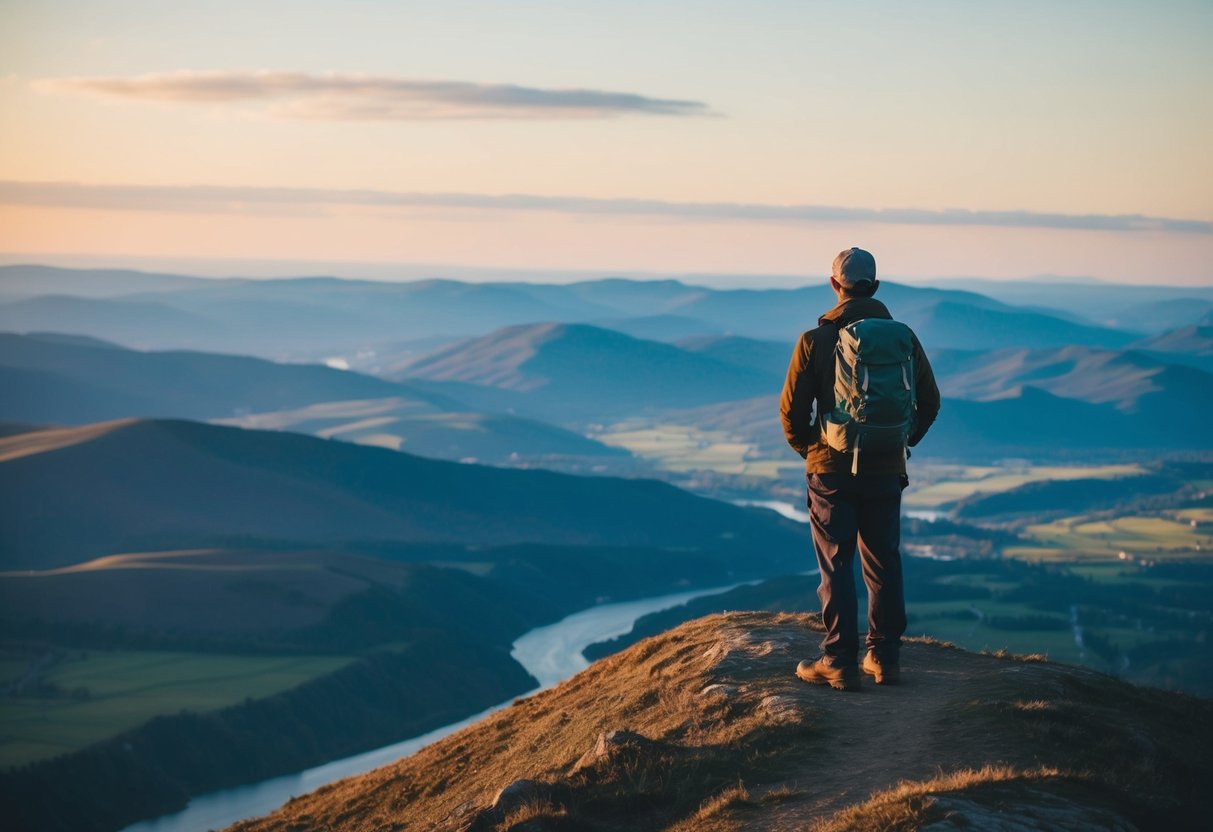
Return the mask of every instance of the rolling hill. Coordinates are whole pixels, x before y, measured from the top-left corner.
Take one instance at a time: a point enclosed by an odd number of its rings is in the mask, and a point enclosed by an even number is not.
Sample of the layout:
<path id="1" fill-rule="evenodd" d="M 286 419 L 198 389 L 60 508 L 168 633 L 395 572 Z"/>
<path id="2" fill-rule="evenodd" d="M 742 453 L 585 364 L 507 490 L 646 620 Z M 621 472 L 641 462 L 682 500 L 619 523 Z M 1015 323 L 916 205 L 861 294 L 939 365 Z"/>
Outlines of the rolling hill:
<path id="1" fill-rule="evenodd" d="M 1142 352 L 1102 350 L 1072 346 L 1054 350 L 1005 350 L 988 353 L 977 353 L 949 361 L 937 371 L 941 389 L 946 396 L 977 400 L 987 400 L 1006 396 L 1020 386 L 1029 385 L 1061 396 L 1095 404 L 1111 404 L 1123 411 L 1135 412 L 1152 410 L 1171 411 L 1185 426 L 1187 415 L 1213 405 L 1213 375 L 1194 368 L 1167 363 Z"/>
<path id="2" fill-rule="evenodd" d="M 406 396 L 421 403 L 454 409 L 455 403 L 377 378 L 316 365 L 282 364 L 249 357 L 197 352 L 143 352 L 96 340 L 69 339 L 53 334 L 19 335 L 0 332 L 0 371 L 8 375 L 7 395 L 0 407 L 0 418 L 60 424 L 77 424 L 127 417 L 175 417 L 197 419 L 221 418 L 254 412 L 278 410 L 321 402 Z M 28 388 L 39 378 L 37 389 Z"/>
<path id="3" fill-rule="evenodd" d="M 478 413 L 450 398 L 409 385 L 318 365 L 282 364 L 254 358 L 195 352 L 141 352 L 94 339 L 50 334 L 18 335 L 0 333 L 0 380 L 7 394 L 0 402 L 0 421 L 66 425 L 133 417 L 171 417 L 214 420 L 245 427 L 298 431 L 405 450 L 427 456 L 456 460 L 473 459 L 496 464 L 547 464 L 567 470 L 590 470 L 596 465 L 613 464 L 612 470 L 632 469 L 629 455 L 559 427 L 503 414 Z"/>
<path id="4" fill-rule="evenodd" d="M 562 422 L 626 415 L 672 406 L 688 406 L 749 397 L 770 389 L 773 381 L 767 375 L 682 350 L 672 345 L 633 338 L 621 333 L 585 325 L 543 324 L 508 328 L 434 352 L 401 370 L 404 379 L 460 384 L 450 388 L 452 394 L 486 407 L 507 401 L 518 410 Z M 507 398 L 489 390 L 506 391 Z M 472 386 L 490 389 L 477 393 Z"/>
<path id="5" fill-rule="evenodd" d="M 247 430 L 184 421 L 130 420 L 81 427 L 20 434 L 0 440 L 0 499 L 6 507 L 6 521 L 0 533 L 0 565 L 5 569 L 44 569 L 73 564 L 106 554 L 215 546 L 236 540 L 287 541 L 308 546 L 347 541 L 495 545 L 535 543 L 739 550 L 762 545 L 778 557 L 798 553 L 804 541 L 796 524 L 699 497 L 655 481 L 576 477 L 548 472 L 463 465 L 297 434 Z"/>

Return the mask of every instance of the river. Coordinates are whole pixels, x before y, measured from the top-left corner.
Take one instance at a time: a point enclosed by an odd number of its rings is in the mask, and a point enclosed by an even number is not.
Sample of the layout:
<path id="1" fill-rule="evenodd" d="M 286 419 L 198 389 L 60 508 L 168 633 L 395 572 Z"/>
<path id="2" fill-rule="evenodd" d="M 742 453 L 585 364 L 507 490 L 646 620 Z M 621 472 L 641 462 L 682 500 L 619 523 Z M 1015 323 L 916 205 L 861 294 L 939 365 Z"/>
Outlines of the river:
<path id="1" fill-rule="evenodd" d="M 199 832 L 223 828 L 238 821 L 269 814 L 292 797 L 308 793 L 326 784 L 389 764 L 478 721 L 513 702 L 512 698 L 479 713 L 419 736 L 300 772 L 249 785 L 227 789 L 194 798 L 183 811 L 127 826 L 122 832 Z M 511 655 L 540 682 L 540 690 L 554 685 L 588 666 L 582 652 L 588 645 L 627 633 L 640 616 L 680 605 L 693 598 L 723 592 L 742 584 L 735 584 L 597 606 L 575 613 L 556 623 L 531 630 L 515 641 Z"/>

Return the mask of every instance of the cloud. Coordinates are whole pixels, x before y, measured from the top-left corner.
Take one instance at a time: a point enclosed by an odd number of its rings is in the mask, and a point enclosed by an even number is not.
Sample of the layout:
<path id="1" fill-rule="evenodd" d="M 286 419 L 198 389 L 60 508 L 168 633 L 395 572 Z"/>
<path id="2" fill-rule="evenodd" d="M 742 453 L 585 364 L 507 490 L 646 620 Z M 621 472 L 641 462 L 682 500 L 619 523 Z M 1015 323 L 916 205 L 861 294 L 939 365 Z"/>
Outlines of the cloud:
<path id="1" fill-rule="evenodd" d="M 310 74 L 298 72 L 176 72 L 123 77 L 88 77 L 43 79 L 34 83 L 39 90 L 172 103 L 258 105 L 270 116 L 289 119 L 341 120 L 556 119 L 597 119 L 624 115 L 697 116 L 713 115 L 707 104 L 698 101 L 654 98 L 637 94 L 586 89 L 544 89 L 505 84 L 486 84 L 446 80 L 426 80 L 344 73 Z"/>
<path id="2" fill-rule="evenodd" d="M 274 208 L 295 212 L 332 206 L 351 206 L 553 212 L 568 215 L 603 215 L 668 218 L 689 221 L 742 221 L 795 223 L 870 223 L 904 225 L 971 226 L 1134 232 L 1160 232 L 1213 235 L 1213 221 L 1136 215 L 1066 214 L 1013 211 L 894 209 L 877 209 L 814 205 L 786 205 L 751 203 L 720 203 L 508 194 L 428 193 L 357 190 L 225 186 L 86 185 L 77 183 L 0 181 L 0 204 L 116 210 L 177 211 L 216 213 L 266 212 Z"/>

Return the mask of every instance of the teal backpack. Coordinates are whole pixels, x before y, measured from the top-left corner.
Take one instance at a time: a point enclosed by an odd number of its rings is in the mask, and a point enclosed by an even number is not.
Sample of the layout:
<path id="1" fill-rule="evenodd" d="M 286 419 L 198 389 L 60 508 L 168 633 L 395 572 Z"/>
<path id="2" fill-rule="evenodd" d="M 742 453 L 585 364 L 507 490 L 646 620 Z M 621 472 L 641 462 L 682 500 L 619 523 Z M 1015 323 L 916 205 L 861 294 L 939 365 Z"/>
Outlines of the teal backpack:
<path id="1" fill-rule="evenodd" d="M 836 451 L 852 454 L 852 474 L 858 474 L 860 449 L 883 453 L 906 453 L 907 441 L 913 428 L 916 406 L 913 359 L 914 343 L 912 331 L 905 324 L 887 319 L 867 318 L 839 328 L 835 356 L 835 408 L 821 420 L 825 442 Z"/>

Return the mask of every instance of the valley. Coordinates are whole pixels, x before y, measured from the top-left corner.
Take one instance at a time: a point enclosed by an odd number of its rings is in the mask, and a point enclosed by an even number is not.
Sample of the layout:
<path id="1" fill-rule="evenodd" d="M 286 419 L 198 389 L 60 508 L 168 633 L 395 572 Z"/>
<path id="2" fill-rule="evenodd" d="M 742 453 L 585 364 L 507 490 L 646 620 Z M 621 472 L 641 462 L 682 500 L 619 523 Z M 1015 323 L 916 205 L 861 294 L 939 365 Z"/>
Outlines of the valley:
<path id="1" fill-rule="evenodd" d="M 830 302 L 820 286 L 794 290 L 712 290 L 675 281 L 601 280 L 570 284 L 379 283 L 323 278 L 252 281 L 0 266 L 0 375 L 9 394 L 0 399 L 0 707 L 0 809 L 17 797 L 29 827 L 108 831 L 182 807 L 191 796 L 305 769 L 452 724 L 536 686 L 511 653 L 515 640 L 577 611 L 635 599 L 745 584 L 639 620 L 632 634 L 586 649 L 591 659 L 705 613 L 741 609 L 802 612 L 815 608 L 813 561 L 803 517 L 803 466 L 779 431 L 776 402 L 792 341 Z M 1122 327 L 1115 292 L 1100 298 L 1100 318 L 958 290 L 887 284 L 880 291 L 895 313 L 920 331 L 946 397 L 939 422 L 911 459 L 904 534 L 912 631 L 980 652 L 1046 655 L 1146 684 L 1210 695 L 1208 634 L 1213 443 L 1201 415 L 1213 404 L 1207 308 L 1194 300 L 1157 309 L 1158 329 Z M 64 809 L 64 772 L 85 772 L 98 786 Z M 1152 428 L 1164 408 L 1176 409 L 1166 432 Z"/>

